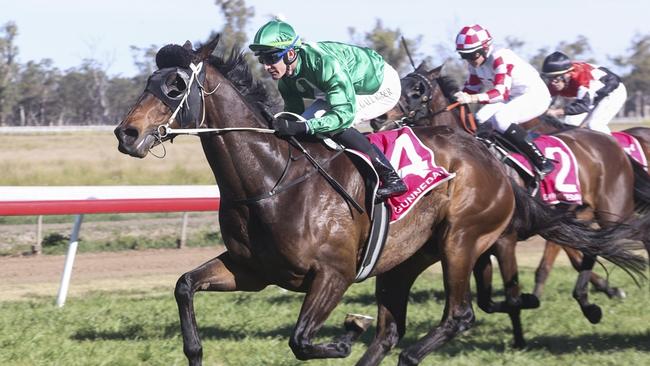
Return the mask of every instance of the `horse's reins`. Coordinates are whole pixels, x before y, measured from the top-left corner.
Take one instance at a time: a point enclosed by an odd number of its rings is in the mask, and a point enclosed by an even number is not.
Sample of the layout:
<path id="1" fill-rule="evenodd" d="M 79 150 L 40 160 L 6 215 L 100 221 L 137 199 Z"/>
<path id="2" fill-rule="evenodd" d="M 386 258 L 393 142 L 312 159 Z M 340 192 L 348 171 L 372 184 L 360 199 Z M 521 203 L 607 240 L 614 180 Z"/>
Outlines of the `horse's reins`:
<path id="1" fill-rule="evenodd" d="M 196 81 L 201 92 L 202 106 L 202 117 L 201 122 L 197 124 L 198 128 L 204 124 L 206 111 L 205 101 L 205 97 L 214 94 L 221 85 L 221 82 L 210 92 L 205 92 L 204 87 L 199 81 L 198 76 L 202 69 L 203 63 L 194 64 L 192 62 L 189 66 L 192 71 L 188 85 L 179 105 L 174 111 L 166 123 L 158 126 L 156 137 L 162 146 L 162 139 L 168 136 L 181 134 L 192 135 L 198 135 L 204 133 L 220 134 L 228 132 L 241 131 L 247 131 L 261 133 L 276 133 L 273 129 L 247 127 L 213 128 L 175 129 L 170 127 L 183 105 L 188 105 L 187 100 L 191 90 L 192 83 Z M 309 153 L 292 135 L 289 142 L 301 151 L 307 159 L 316 169 L 333 187 L 337 191 L 356 209 L 361 213 L 366 212 L 356 201 Z M 252 198 L 233 201 L 241 203 L 253 202 L 268 198 L 285 190 L 292 186 L 305 180 L 311 176 L 310 174 L 287 185 L 279 189 L 279 185 L 286 175 L 291 159 L 291 154 L 288 161 L 280 178 L 276 183 L 271 191 Z M 327 161 L 328 162 L 337 157 L 341 153 L 337 153 L 333 158 Z M 159 156 L 152 153 L 155 156 L 161 158 L 166 154 Z"/>
<path id="2" fill-rule="evenodd" d="M 435 111 L 431 109 L 431 103 L 428 103 L 433 100 L 433 93 L 434 87 L 430 80 L 424 76 L 416 72 L 412 72 L 409 76 L 414 76 L 429 86 L 429 95 L 423 95 L 420 99 L 422 105 L 426 105 L 426 109 L 430 112 L 430 117 L 432 118 L 438 115 L 447 112 L 451 112 L 454 108 L 459 108 L 459 112 L 462 126 L 465 131 L 473 135 L 477 128 L 477 127 L 474 115 L 466 104 L 462 104 L 459 102 L 454 102 L 439 110 Z M 415 116 L 418 110 L 410 110 L 400 98 L 398 104 L 405 116 L 398 120 L 392 121 L 398 128 L 404 126 L 404 121 L 408 120 Z"/>
<path id="3" fill-rule="evenodd" d="M 170 135 L 178 135 L 182 134 L 191 135 L 198 135 L 202 133 L 216 133 L 216 134 L 234 131 L 250 131 L 262 133 L 274 133 L 275 131 L 271 129 L 243 127 L 221 128 L 208 128 L 180 129 L 174 129 L 171 126 L 183 105 L 187 105 L 187 99 L 190 93 L 192 83 L 196 81 L 201 92 L 202 106 L 202 120 L 196 125 L 199 127 L 203 125 L 205 121 L 206 110 L 205 103 L 205 97 L 213 94 L 217 91 L 221 84 L 220 82 L 211 92 L 206 92 L 203 86 L 197 78 L 203 66 L 202 62 L 195 64 L 191 63 L 189 66 L 192 71 L 189 82 L 180 104 L 174 111 L 168 120 L 166 124 L 158 126 L 157 131 L 159 140 Z"/>

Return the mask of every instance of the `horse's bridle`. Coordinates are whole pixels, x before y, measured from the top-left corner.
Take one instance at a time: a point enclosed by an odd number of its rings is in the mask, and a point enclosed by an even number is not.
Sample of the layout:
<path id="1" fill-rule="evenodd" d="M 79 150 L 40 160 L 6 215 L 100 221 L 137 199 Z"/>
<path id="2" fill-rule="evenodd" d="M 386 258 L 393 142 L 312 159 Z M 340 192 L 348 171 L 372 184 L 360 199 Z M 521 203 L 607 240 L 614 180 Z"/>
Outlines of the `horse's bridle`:
<path id="1" fill-rule="evenodd" d="M 424 88 L 419 97 L 413 97 L 412 95 L 417 94 L 410 91 L 406 92 L 407 103 L 405 103 L 401 97 L 398 103 L 400 109 L 405 116 L 397 121 L 393 121 L 398 127 L 402 127 L 403 125 L 416 126 L 416 121 L 423 118 L 432 118 L 442 113 L 449 112 L 458 107 L 460 108 L 460 115 L 463 128 L 468 132 L 473 133 L 476 129 L 476 124 L 472 113 L 467 113 L 466 106 L 457 102 L 450 104 L 439 110 L 432 110 L 432 104 L 433 94 L 435 87 L 427 77 L 415 71 L 405 76 L 403 80 L 411 77 L 423 82 Z"/>

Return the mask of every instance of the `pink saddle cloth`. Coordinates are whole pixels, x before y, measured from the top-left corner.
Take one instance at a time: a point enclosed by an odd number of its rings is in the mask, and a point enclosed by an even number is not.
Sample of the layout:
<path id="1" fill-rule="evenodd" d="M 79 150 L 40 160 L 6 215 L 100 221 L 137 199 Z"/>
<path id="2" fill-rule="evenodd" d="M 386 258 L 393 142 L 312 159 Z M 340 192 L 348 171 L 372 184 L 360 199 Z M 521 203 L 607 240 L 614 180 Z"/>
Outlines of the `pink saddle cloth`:
<path id="1" fill-rule="evenodd" d="M 582 198 L 578 173 L 579 169 L 575 156 L 565 143 L 558 138 L 553 136 L 542 135 L 534 140 L 540 150 L 546 158 L 553 160 L 555 168 L 551 173 L 547 174 L 541 182 L 539 187 L 542 200 L 548 204 L 556 204 L 560 203 L 575 204 L 582 204 Z M 533 173 L 533 167 L 526 157 L 520 154 L 512 153 L 518 164 L 532 175 Z"/>
<path id="2" fill-rule="evenodd" d="M 437 186 L 453 178 L 456 173 L 449 173 L 445 168 L 435 165 L 434 152 L 422 143 L 409 127 L 402 128 L 367 135 L 371 142 L 382 150 L 392 165 L 408 187 L 408 191 L 400 196 L 390 197 L 387 201 L 391 213 L 390 222 L 394 222 L 404 217 L 425 194 Z"/>
<path id="3" fill-rule="evenodd" d="M 633 136 L 627 133 L 623 132 L 612 132 L 612 135 L 627 154 L 643 166 L 646 171 L 648 171 L 648 163 L 645 155 L 640 144 L 637 139 Z"/>

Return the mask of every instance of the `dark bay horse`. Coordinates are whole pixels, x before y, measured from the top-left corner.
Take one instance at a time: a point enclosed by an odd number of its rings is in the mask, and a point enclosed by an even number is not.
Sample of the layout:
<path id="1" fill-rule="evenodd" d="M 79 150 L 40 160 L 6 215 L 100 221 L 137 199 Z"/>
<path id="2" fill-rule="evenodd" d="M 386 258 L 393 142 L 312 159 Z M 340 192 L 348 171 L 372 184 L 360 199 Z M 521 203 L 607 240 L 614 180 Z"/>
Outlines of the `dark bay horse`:
<path id="1" fill-rule="evenodd" d="M 602 228 L 627 219 L 635 228 L 629 235 L 636 239 L 644 239 L 641 228 L 650 224 L 650 219 L 647 215 L 637 220 L 633 219 L 636 191 L 642 192 L 636 200 L 643 200 L 644 204 L 650 203 L 650 180 L 637 181 L 630 161 L 613 139 L 605 135 L 586 130 L 577 130 L 557 134 L 574 152 L 580 168 L 579 175 L 585 205 L 577 208 L 578 216 L 586 219 L 594 217 Z M 425 126 L 448 126 L 464 134 L 468 130 L 458 111 L 445 108 L 450 105 L 449 98 L 459 89 L 451 79 L 440 76 L 441 67 L 428 71 L 423 64 L 402 80 L 402 97 L 398 106 L 371 124 L 375 130 L 390 129 L 408 119 L 410 125 Z M 525 346 L 520 318 L 520 309 L 538 307 L 538 298 L 529 294 L 522 294 L 519 288 L 515 253 L 516 237 L 510 234 L 504 236 L 478 260 L 474 271 L 477 282 L 478 305 L 486 312 L 507 312 L 512 320 L 516 347 Z M 587 282 L 591 278 L 595 257 L 588 255 L 582 261 L 582 253 L 565 246 L 566 250 L 581 258 L 575 265 L 580 272 L 573 295 L 578 302 L 584 315 L 593 323 L 599 322 L 602 316 L 601 308 L 588 302 Z M 490 255 L 497 257 L 505 286 L 506 302 L 494 303 L 491 297 L 491 281 L 492 269 Z"/>
<path id="2" fill-rule="evenodd" d="M 543 255 L 536 271 L 534 293 L 537 297 L 541 297 L 545 283 L 560 250 L 564 249 L 573 267 L 577 269 L 582 266 L 582 253 L 568 248 L 563 248 L 551 242 L 547 242 L 544 251 Z M 632 160 L 630 160 L 634 170 L 635 178 L 635 202 L 637 206 L 637 212 L 645 213 L 648 209 L 649 195 L 647 188 L 649 179 L 648 173 L 638 164 Z M 560 121 L 550 118 L 542 117 L 523 124 L 524 128 L 530 131 L 534 131 L 538 133 L 549 134 L 576 129 L 576 126 L 563 125 Z M 610 297 L 616 297 L 621 298 L 626 296 L 621 289 L 615 287 L 611 287 L 608 281 L 595 273 L 591 274 L 590 281 L 596 290 L 604 293 Z M 650 129 L 645 127 L 633 127 L 623 131 L 637 138 L 647 159 L 650 159 Z M 645 246 L 646 250 L 650 256 L 650 238 L 644 235 L 641 239 Z"/>
<path id="3" fill-rule="evenodd" d="M 234 51 L 229 58 L 212 56 L 218 37 L 195 51 L 185 46 L 170 45 L 163 47 L 155 57 L 159 69 L 151 76 L 147 88 L 115 131 L 120 152 L 141 158 L 147 155 L 150 148 L 171 138 L 170 128 L 181 132 L 189 126 L 174 116 L 193 114 L 200 117 L 200 141 L 221 193 L 219 220 L 226 251 L 179 278 L 175 290 L 180 319 L 184 352 L 191 366 L 202 363 L 202 348 L 194 313 L 193 298 L 196 291 L 259 291 L 271 284 L 306 294 L 289 342 L 290 348 L 298 359 L 339 358 L 350 354 L 352 343 L 368 325 L 356 326 L 348 324 L 340 336 L 328 342 L 314 344 L 312 340 L 353 281 L 370 225 L 368 215 L 357 211 L 326 181 L 291 143 L 270 133 L 259 104 L 269 104 L 262 86 L 254 82 L 242 55 Z M 404 349 L 400 356 L 400 365 L 417 365 L 426 355 L 470 327 L 474 321 L 470 292 L 470 274 L 477 259 L 505 230 L 514 230 L 521 238 L 537 232 L 556 240 L 579 238 L 572 245 L 577 249 L 604 256 L 626 268 L 636 270 L 638 260 L 632 253 L 620 247 L 613 249 L 607 245 L 610 238 L 540 204 L 512 183 L 502 167 L 488 155 L 476 151 L 484 148 L 469 136 L 453 133 L 447 128 L 414 128 L 418 137 L 434 151 L 437 164 L 456 174 L 455 178 L 435 188 L 418 203 L 407 217 L 391 225 L 386 246 L 372 274 L 377 277 L 376 295 L 379 306 L 378 334 L 358 364 L 375 366 L 404 335 L 407 298 L 412 283 L 425 268 L 439 260 L 443 267 L 446 304 L 441 322 L 416 343 Z M 305 147 L 357 202 L 364 202 L 365 184 L 352 161 L 317 142 L 303 141 Z"/>

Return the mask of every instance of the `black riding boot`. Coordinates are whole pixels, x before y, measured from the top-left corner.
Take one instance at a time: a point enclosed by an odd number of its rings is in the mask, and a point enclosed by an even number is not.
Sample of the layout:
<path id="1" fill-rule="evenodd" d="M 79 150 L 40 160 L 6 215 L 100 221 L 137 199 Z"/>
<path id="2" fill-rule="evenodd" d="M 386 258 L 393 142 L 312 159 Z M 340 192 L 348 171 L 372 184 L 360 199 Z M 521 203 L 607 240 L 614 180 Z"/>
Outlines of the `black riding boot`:
<path id="1" fill-rule="evenodd" d="M 362 134 L 354 128 L 349 128 L 338 134 L 331 137 L 332 139 L 346 147 L 360 151 L 368 155 L 374 168 L 376 169 L 382 186 L 377 190 L 377 199 L 382 200 L 387 198 L 405 193 L 408 189 L 406 185 L 396 172 L 381 150 L 375 146 Z"/>
<path id="2" fill-rule="evenodd" d="M 377 197 L 379 200 L 383 200 L 387 198 L 400 195 L 404 193 L 408 190 L 407 186 L 399 176 L 381 150 L 377 146 L 373 145 L 372 146 L 376 153 L 371 160 L 373 166 L 377 171 L 382 186 L 377 190 Z"/>
<path id="3" fill-rule="evenodd" d="M 535 144 L 535 143 L 529 140 L 527 133 L 523 128 L 518 125 L 513 123 L 509 127 L 503 134 L 509 141 L 523 153 L 529 157 L 536 169 L 538 174 L 542 177 L 554 170 L 554 164 L 544 156 Z"/>

